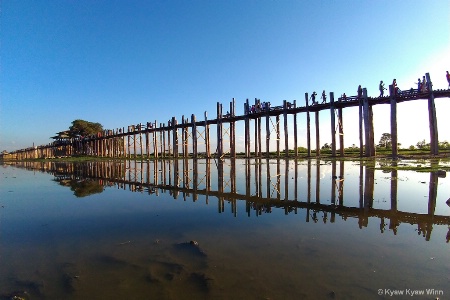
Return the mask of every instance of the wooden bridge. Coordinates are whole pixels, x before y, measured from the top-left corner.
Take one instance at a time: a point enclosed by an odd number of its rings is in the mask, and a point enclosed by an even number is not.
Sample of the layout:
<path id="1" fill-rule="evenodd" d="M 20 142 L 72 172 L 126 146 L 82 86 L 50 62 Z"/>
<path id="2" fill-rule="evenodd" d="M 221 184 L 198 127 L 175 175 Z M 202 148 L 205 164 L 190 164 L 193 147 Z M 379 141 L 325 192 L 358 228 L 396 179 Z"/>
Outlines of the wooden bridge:
<path id="1" fill-rule="evenodd" d="M 358 191 L 350 196 L 344 197 L 344 161 L 331 161 L 331 179 L 320 179 L 322 162 L 318 160 L 314 164 L 308 159 L 305 174 L 299 175 L 299 164 L 297 160 L 263 159 L 256 158 L 243 160 L 227 159 L 223 160 L 197 159 L 108 162 L 64 163 L 48 161 L 44 162 L 10 162 L 11 165 L 32 170 L 38 170 L 52 174 L 59 183 L 70 187 L 73 182 L 79 183 L 92 180 L 101 186 L 100 191 L 106 186 L 155 195 L 168 192 L 176 200 L 180 195 L 185 201 L 188 196 L 197 201 L 202 196 L 208 205 L 210 198 L 218 199 L 218 213 L 224 213 L 226 203 L 230 204 L 230 211 L 237 217 L 237 201 L 245 201 L 246 212 L 249 217 L 253 211 L 258 216 L 276 209 L 283 209 L 285 214 L 296 213 L 300 209 L 306 210 L 306 222 L 335 222 L 336 216 L 346 220 L 350 218 L 357 219 L 359 228 L 368 227 L 369 220 L 380 219 L 380 231 L 384 232 L 387 226 L 396 235 L 398 226 L 402 223 L 417 225 L 417 229 L 427 241 L 431 238 L 431 233 L 434 225 L 448 225 L 449 229 L 446 240 L 450 242 L 450 217 L 435 214 L 439 173 L 430 171 L 427 213 L 416 213 L 399 210 L 397 193 L 398 183 L 398 171 L 392 169 L 390 181 L 390 209 L 380 208 L 374 198 L 375 184 L 375 168 L 365 167 L 360 161 L 358 187 L 351 189 Z M 323 193 L 324 187 L 329 189 L 329 193 Z M 325 184 L 320 181 L 325 180 Z"/>
<path id="2" fill-rule="evenodd" d="M 282 106 L 272 106 L 257 99 L 253 105 L 246 101 L 243 115 L 236 115 L 234 98 L 230 103 L 229 110 L 224 114 L 222 104 L 217 103 L 217 118 L 209 120 L 206 112 L 202 121 L 197 120 L 196 115 L 191 115 L 190 119 L 183 116 L 180 122 L 174 117 L 166 123 L 149 122 L 111 130 L 105 130 L 95 135 L 73 139 L 60 139 L 50 144 L 18 150 L 5 155 L 4 158 L 20 159 L 60 157 L 78 155 L 90 155 L 104 157 L 153 158 L 221 157 L 236 158 L 236 122 L 244 122 L 244 153 L 245 157 L 271 157 L 270 141 L 276 140 L 276 157 L 289 156 L 289 138 L 293 139 L 293 156 L 298 157 L 297 124 L 297 114 L 306 113 L 307 149 L 307 156 L 311 157 L 311 113 L 315 114 L 315 155 L 320 157 L 319 112 L 329 110 L 331 121 L 331 156 L 344 156 L 344 122 L 342 112 L 344 108 L 359 107 L 359 142 L 360 156 L 375 156 L 374 128 L 372 107 L 375 105 L 390 104 L 391 118 L 392 157 L 398 157 L 397 117 L 397 103 L 415 100 L 428 100 L 428 108 L 430 135 L 430 154 L 438 155 L 438 133 L 435 103 L 435 98 L 450 98 L 450 90 L 440 90 L 434 91 L 429 74 L 427 72 L 427 92 L 421 92 L 413 89 L 401 92 L 395 92 L 393 87 L 389 86 L 390 95 L 386 97 L 371 98 L 367 96 L 367 91 L 364 87 L 360 96 L 339 97 L 335 102 L 334 93 L 330 93 L 328 103 L 309 105 L 308 93 L 305 93 L 305 106 L 297 106 L 297 101 L 289 102 L 284 100 Z M 216 125 L 216 148 L 211 152 L 210 125 Z M 280 125 L 280 117 L 284 122 L 284 154 L 280 149 L 281 134 Z M 293 138 L 288 135 L 288 115 L 293 115 Z M 262 122 L 265 118 L 265 150 L 262 143 Z M 205 152 L 198 152 L 198 143 L 205 144 Z M 339 155 L 337 155 L 336 138 L 337 133 L 339 138 Z M 250 131 L 250 122 L 254 122 L 254 135 Z M 253 142 L 255 149 L 250 149 Z M 271 119 L 275 117 L 275 124 Z M 275 130 L 275 137 L 271 134 Z"/>

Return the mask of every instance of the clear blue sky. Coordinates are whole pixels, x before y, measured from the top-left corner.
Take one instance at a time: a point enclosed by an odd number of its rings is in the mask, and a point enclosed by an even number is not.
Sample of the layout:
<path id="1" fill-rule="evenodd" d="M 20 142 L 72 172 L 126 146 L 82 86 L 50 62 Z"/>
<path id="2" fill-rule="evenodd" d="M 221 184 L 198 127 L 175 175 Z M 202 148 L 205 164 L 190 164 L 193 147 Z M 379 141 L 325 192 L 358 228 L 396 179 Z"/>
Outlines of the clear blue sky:
<path id="1" fill-rule="evenodd" d="M 286 1 L 211 0 L 205 1 L 22 1 L 2 0 L 1 5 L 1 55 L 0 150 L 13 150 L 52 142 L 48 137 L 68 128 L 76 118 L 103 124 L 106 130 L 149 121 L 167 122 L 173 115 L 180 120 L 182 115 L 189 116 L 194 113 L 201 120 L 205 111 L 213 118 L 218 100 L 226 105 L 236 97 L 237 114 L 242 114 L 244 100 L 257 98 L 276 104 L 296 99 L 303 106 L 305 92 L 322 91 L 354 95 L 359 84 L 368 89 L 369 96 L 378 96 L 378 82 L 383 79 L 388 85 L 395 77 L 401 89 L 413 87 L 418 77 L 429 71 L 435 88 L 446 88 L 445 71 L 450 70 L 450 2 L 446 0 L 416 1 Z M 423 139 L 429 141 L 426 100 L 399 105 L 399 143 L 409 145 Z M 449 99 L 437 100 L 439 139 L 450 141 Z M 346 145 L 357 144 L 357 110 L 344 110 L 344 126 Z M 376 142 L 383 132 L 389 132 L 389 108 L 376 106 L 374 110 Z M 321 113 L 321 144 L 329 141 L 329 112 Z M 304 127 L 299 129 L 299 140 L 304 146 Z M 298 126 L 305 126 L 301 115 Z"/>

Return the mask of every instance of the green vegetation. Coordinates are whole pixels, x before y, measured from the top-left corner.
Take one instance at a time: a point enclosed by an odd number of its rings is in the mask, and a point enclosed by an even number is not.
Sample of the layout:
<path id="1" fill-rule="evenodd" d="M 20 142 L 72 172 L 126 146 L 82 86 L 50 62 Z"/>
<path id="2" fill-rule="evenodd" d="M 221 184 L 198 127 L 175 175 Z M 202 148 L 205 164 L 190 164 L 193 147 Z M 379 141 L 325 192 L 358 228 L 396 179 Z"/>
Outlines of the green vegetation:
<path id="1" fill-rule="evenodd" d="M 103 127 L 100 123 L 96 123 L 83 120 L 79 119 L 72 121 L 72 125 L 68 128 L 70 129 L 57 133 L 57 136 L 51 137 L 54 139 L 62 139 L 75 138 L 92 135 L 96 134 L 99 132 L 103 131 Z"/>

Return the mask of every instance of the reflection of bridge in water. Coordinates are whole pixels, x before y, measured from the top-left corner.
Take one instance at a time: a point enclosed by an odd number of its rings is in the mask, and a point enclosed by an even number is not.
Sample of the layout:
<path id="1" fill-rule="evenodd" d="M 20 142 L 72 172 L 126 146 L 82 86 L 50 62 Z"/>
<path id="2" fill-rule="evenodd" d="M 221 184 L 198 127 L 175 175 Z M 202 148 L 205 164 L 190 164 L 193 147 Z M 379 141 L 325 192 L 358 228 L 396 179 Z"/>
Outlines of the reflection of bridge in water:
<path id="1" fill-rule="evenodd" d="M 185 160 L 123 161 L 111 161 L 78 163 L 40 162 L 11 162 L 10 164 L 18 167 L 52 173 L 61 184 L 68 181 L 79 182 L 87 181 L 96 182 L 100 187 L 107 186 L 128 189 L 134 192 L 144 192 L 157 195 L 168 192 L 176 199 L 181 195 L 185 199 L 192 196 L 194 202 L 200 195 L 204 196 L 208 205 L 210 196 L 218 199 L 218 213 L 225 212 L 225 202 L 230 203 L 232 213 L 237 217 L 237 200 L 244 200 L 246 204 L 246 212 L 250 217 L 252 210 L 258 215 L 272 212 L 273 208 L 283 208 L 286 214 L 297 213 L 298 209 L 306 209 L 306 222 L 319 222 L 320 213 L 322 221 L 334 223 L 337 215 L 344 220 L 357 217 L 360 228 L 368 226 L 369 218 L 380 218 L 380 231 L 384 233 L 386 226 L 396 234 L 400 223 L 416 224 L 418 232 L 429 241 L 434 225 L 448 225 L 447 243 L 450 239 L 450 216 L 435 215 L 438 180 L 438 172 L 430 172 L 427 213 L 415 213 L 398 210 L 397 190 L 398 182 L 398 170 L 390 170 L 390 209 L 374 208 L 375 168 L 359 165 L 359 182 L 356 195 L 351 196 L 360 202 L 344 203 L 344 161 L 328 161 L 326 168 L 331 168 L 330 198 L 321 197 L 321 169 L 324 165 L 317 161 L 314 165 L 310 159 L 299 164 L 297 160 L 263 159 L 237 160 Z M 304 169 L 306 179 L 299 176 L 299 167 Z M 306 185 L 304 190 L 300 193 L 300 185 Z"/>

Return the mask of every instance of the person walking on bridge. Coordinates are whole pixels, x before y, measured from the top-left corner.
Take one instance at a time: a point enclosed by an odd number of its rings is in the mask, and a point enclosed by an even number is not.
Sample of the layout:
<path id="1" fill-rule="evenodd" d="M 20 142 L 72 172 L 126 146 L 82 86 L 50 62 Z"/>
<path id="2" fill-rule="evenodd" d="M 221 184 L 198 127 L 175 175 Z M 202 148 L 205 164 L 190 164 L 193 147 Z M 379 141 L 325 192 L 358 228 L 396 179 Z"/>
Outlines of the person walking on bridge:
<path id="1" fill-rule="evenodd" d="M 423 76 L 421 88 L 422 93 L 423 92 L 427 92 L 428 90 L 427 86 L 427 82 L 425 76 Z"/>
<path id="2" fill-rule="evenodd" d="M 421 92 L 422 84 L 420 78 L 418 78 L 418 82 L 417 83 L 418 89 L 417 90 L 419 94 Z"/>
<path id="3" fill-rule="evenodd" d="M 386 87 L 385 89 L 383 81 L 380 81 L 379 88 L 380 92 L 380 96 L 378 97 L 383 97 L 384 95 L 384 90 L 386 90 Z"/>
<path id="4" fill-rule="evenodd" d="M 448 89 L 450 89 L 450 76 L 449 71 L 446 71 L 446 78 L 448 82 Z"/>
<path id="5" fill-rule="evenodd" d="M 312 105 L 313 105 L 317 104 L 315 100 L 315 96 L 318 94 L 314 91 L 311 95 L 310 99 L 312 100 Z"/>
<path id="6" fill-rule="evenodd" d="M 324 89 L 322 93 L 321 99 L 323 99 L 322 104 L 326 103 L 326 93 Z"/>

